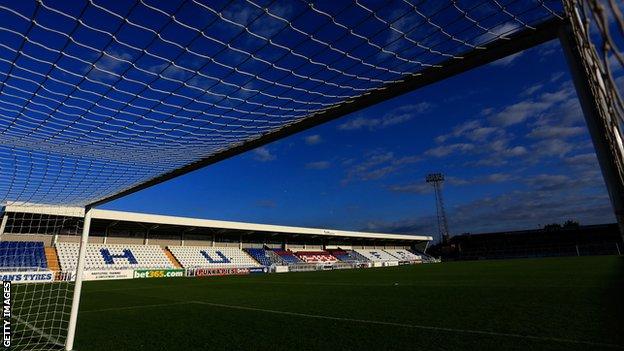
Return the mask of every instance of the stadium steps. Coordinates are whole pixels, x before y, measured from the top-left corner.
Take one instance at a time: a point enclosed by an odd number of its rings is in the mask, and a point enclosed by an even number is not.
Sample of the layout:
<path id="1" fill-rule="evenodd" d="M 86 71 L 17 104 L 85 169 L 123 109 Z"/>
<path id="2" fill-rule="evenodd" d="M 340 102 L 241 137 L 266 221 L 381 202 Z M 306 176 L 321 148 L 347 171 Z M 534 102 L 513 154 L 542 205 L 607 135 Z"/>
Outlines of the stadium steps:
<path id="1" fill-rule="evenodd" d="M 286 264 L 282 258 L 273 251 L 274 250 L 266 246 L 263 247 L 263 248 L 274 264 L 281 265 L 286 265 Z"/>
<path id="2" fill-rule="evenodd" d="M 164 251 L 166 255 L 176 269 L 183 268 L 181 264 L 180 263 L 170 251 L 168 248 L 163 248 Z"/>
<path id="3" fill-rule="evenodd" d="M 45 247 L 45 249 L 44 249 L 48 267 L 51 271 L 59 271 L 61 270 L 57 253 L 56 249 L 53 247 Z"/>

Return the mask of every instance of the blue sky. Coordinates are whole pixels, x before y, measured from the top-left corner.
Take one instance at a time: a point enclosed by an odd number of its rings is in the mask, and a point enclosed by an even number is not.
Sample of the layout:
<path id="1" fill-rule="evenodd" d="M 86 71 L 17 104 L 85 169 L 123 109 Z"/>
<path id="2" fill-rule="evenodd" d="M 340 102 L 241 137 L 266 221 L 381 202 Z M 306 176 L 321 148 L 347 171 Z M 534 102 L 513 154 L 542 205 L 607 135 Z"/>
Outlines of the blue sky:
<path id="1" fill-rule="evenodd" d="M 107 204 L 105 208 L 206 218 L 359 230 L 435 234 L 434 195 L 423 179 L 428 172 L 444 172 L 447 178 L 444 190 L 451 234 L 532 228 L 570 219 L 586 224 L 614 222 L 607 194 L 560 46 L 556 41 L 543 45 L 361 111 L 176 179 Z"/>

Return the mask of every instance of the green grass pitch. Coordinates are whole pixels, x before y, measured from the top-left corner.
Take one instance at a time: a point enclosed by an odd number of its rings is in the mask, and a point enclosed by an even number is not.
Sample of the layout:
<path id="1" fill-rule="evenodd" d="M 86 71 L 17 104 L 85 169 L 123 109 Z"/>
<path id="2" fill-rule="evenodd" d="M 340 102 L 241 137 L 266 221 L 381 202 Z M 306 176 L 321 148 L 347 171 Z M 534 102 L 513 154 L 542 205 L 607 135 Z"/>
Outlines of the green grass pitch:
<path id="1" fill-rule="evenodd" d="M 85 282 L 78 323 L 76 350 L 392 350 L 525 350 L 529 349 L 574 350 L 624 349 L 624 258 L 611 256 L 497 261 L 461 262 L 373 269 L 263 275 L 90 282 Z"/>

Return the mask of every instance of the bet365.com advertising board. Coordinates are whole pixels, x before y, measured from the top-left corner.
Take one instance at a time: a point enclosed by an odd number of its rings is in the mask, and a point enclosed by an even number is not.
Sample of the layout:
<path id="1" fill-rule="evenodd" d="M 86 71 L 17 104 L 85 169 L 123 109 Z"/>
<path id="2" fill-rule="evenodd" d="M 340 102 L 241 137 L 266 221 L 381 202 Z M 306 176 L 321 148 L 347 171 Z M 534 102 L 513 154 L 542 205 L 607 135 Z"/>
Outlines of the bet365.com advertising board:
<path id="1" fill-rule="evenodd" d="M 159 278 L 180 277 L 184 276 L 184 269 L 144 269 L 142 270 L 134 270 L 134 278 Z"/>

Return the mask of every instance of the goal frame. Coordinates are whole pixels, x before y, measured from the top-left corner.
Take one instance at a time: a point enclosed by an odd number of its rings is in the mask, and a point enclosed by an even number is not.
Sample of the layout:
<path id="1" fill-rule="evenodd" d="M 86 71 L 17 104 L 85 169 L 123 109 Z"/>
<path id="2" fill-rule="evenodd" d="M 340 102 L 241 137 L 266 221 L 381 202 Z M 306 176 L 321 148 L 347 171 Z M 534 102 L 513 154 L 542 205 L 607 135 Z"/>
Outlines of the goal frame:
<path id="1" fill-rule="evenodd" d="M 90 203 L 84 207 L 83 223 L 75 275 L 75 282 L 65 346 L 65 351 L 74 349 L 88 241 L 93 208 L 240 154 L 294 134 L 337 119 L 346 115 L 424 87 L 555 39 L 559 41 L 563 49 L 588 129 L 608 191 L 609 196 L 621 233 L 624 239 L 624 150 L 620 122 L 624 116 L 604 106 L 615 88 L 605 83 L 599 69 L 601 62 L 593 47 L 583 18 L 578 9 L 588 4 L 596 4 L 600 0 L 563 0 L 565 18 L 554 17 L 530 29 L 525 29 L 485 45 L 483 50 L 473 50 L 459 59 L 451 58 L 436 67 L 427 68 L 402 80 L 388 84 L 374 91 L 345 102 L 289 125 L 206 157 Z M 5 215 L 0 226 L 0 237 L 3 233 L 6 221 Z"/>

